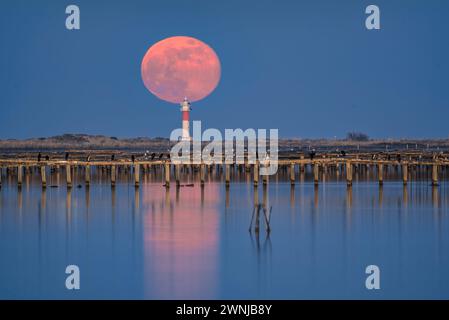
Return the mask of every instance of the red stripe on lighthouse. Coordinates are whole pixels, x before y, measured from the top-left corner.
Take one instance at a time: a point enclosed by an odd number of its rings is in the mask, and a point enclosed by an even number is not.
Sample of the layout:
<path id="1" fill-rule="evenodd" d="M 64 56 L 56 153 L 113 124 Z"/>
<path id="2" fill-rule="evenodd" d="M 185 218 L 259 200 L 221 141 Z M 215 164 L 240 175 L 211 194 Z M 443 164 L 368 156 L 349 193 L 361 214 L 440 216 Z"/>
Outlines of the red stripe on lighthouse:
<path id="1" fill-rule="evenodd" d="M 187 111 L 183 111 L 182 114 L 182 120 L 185 121 L 189 121 L 189 112 Z"/>

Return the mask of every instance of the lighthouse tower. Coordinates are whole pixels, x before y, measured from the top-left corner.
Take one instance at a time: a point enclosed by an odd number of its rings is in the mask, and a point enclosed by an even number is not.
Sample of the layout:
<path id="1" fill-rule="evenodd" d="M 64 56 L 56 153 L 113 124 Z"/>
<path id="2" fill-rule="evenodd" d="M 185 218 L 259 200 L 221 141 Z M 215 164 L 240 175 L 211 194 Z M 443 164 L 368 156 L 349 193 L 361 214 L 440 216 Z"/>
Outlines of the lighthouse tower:
<path id="1" fill-rule="evenodd" d="M 182 141 L 189 141 L 191 140 L 190 133 L 189 114 L 191 109 L 190 106 L 190 102 L 186 99 L 188 98 L 184 98 L 184 101 L 180 104 L 181 108 L 182 116 Z"/>

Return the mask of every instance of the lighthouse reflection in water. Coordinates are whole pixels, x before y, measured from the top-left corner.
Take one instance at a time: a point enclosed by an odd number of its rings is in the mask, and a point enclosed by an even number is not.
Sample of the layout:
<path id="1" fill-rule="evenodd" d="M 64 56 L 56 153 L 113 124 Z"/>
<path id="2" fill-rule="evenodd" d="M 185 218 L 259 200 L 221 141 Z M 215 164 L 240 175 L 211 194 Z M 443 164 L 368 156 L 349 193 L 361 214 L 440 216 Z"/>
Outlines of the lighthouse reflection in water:
<path id="1" fill-rule="evenodd" d="M 345 179 L 331 174 L 321 178 L 319 186 L 314 186 L 313 171 L 301 172 L 295 186 L 290 185 L 288 172 L 281 171 L 270 178 L 265 188 L 262 181 L 255 190 L 249 172 L 234 170 L 229 188 L 225 185 L 223 169 L 208 171 L 203 188 L 199 182 L 199 173 L 188 168 L 182 174 L 181 186 L 163 187 L 163 170 L 143 171 L 139 189 L 134 187 L 132 175 L 120 171 L 115 188 L 110 188 L 110 175 L 93 168 L 90 188 L 84 187 L 84 174 L 74 174 L 74 184 L 82 187 L 69 189 L 64 186 L 42 189 L 37 175 L 28 175 L 19 191 L 14 179 L 4 179 L 0 197 L 0 298 L 49 298 L 72 299 L 90 298 L 187 299 L 216 299 L 401 298 L 449 298 L 449 225 L 447 176 L 442 177 L 439 187 L 431 187 L 427 180 L 415 180 L 404 187 L 400 176 L 386 176 L 384 185 L 380 187 L 375 179 L 358 177 L 351 188 L 347 188 Z M 267 233 L 263 213 L 260 217 L 258 233 L 249 230 L 255 203 L 272 208 L 270 220 L 271 233 Z M 81 273 L 81 290 L 71 291 L 65 287 L 67 265 L 78 265 Z M 381 273 L 381 290 L 367 290 L 365 268 L 369 265 L 378 265 Z M 55 172 L 49 178 L 49 184 L 57 183 L 58 176 Z"/>

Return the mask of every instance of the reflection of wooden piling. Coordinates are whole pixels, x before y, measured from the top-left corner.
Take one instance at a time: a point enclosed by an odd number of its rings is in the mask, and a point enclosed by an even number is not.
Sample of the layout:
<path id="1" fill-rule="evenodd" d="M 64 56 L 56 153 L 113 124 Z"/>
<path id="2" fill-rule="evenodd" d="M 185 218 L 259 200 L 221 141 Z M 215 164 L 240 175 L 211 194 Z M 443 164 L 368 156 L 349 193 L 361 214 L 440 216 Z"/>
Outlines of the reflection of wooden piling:
<path id="1" fill-rule="evenodd" d="M 346 191 L 346 201 L 347 209 L 351 209 L 352 207 L 352 186 L 350 185 L 348 185 L 348 187 Z"/>
<path id="2" fill-rule="evenodd" d="M 406 184 L 404 184 L 403 187 L 403 203 L 404 207 L 406 207 L 408 203 L 408 190 Z"/>
<path id="3" fill-rule="evenodd" d="M 260 229 L 260 205 L 256 208 L 255 225 L 255 233 L 258 234 Z"/>
<path id="4" fill-rule="evenodd" d="M 378 177 L 379 185 L 382 185 L 383 183 L 383 163 L 379 163 L 378 166 Z"/>
<path id="5" fill-rule="evenodd" d="M 268 201 L 268 189 L 267 185 L 264 185 L 263 188 L 262 203 L 263 207 L 267 207 Z"/>
<path id="6" fill-rule="evenodd" d="M 352 186 L 353 175 L 352 171 L 352 163 L 349 161 L 347 161 L 346 164 L 346 174 L 347 186 Z"/>
<path id="7" fill-rule="evenodd" d="M 226 187 L 225 190 L 225 208 L 229 208 L 230 202 L 230 191 L 229 187 Z"/>
<path id="8" fill-rule="evenodd" d="M 380 184 L 379 187 L 378 199 L 379 207 L 382 206 L 383 202 L 383 184 Z"/>
<path id="9" fill-rule="evenodd" d="M 438 166 L 437 164 L 433 164 L 432 167 L 432 186 L 437 186 L 439 185 L 438 180 Z"/>
<path id="10" fill-rule="evenodd" d="M 18 173 L 17 175 L 18 179 L 18 183 L 17 181 L 18 188 L 21 188 L 22 187 L 23 177 L 23 167 L 24 166 L 20 165 L 18 167 Z"/>
<path id="11" fill-rule="evenodd" d="M 437 185 L 433 185 L 432 188 L 432 193 L 431 191 L 432 199 L 432 204 L 434 208 L 438 208 L 439 206 L 439 197 Z"/>
<path id="12" fill-rule="evenodd" d="M 135 188 L 134 199 L 134 207 L 136 211 L 134 212 L 137 213 L 138 213 L 140 206 L 140 190 L 137 188 Z"/>
<path id="13" fill-rule="evenodd" d="M 66 166 L 66 178 L 67 188 L 71 188 L 72 186 L 72 182 L 71 167 L 68 163 Z"/>
<path id="14" fill-rule="evenodd" d="M 164 166 L 165 180 L 165 187 L 168 188 L 170 187 L 170 164 L 169 162 L 165 162 Z"/>
<path id="15" fill-rule="evenodd" d="M 46 168 L 45 166 L 41 166 L 40 171 L 41 169 L 41 176 L 42 188 L 46 188 Z"/>
<path id="16" fill-rule="evenodd" d="M 267 235 L 269 235 L 271 230 L 270 224 L 271 208 L 272 207 L 268 208 L 260 204 L 255 204 L 251 218 L 251 220 L 249 228 L 249 232 L 251 233 L 253 224 L 254 222 L 254 231 L 256 235 L 257 236 L 258 236 L 260 231 L 260 219 L 261 214 L 263 214 L 263 218 L 265 223 Z"/>
<path id="17" fill-rule="evenodd" d="M 135 187 L 139 187 L 140 181 L 140 164 L 136 163 L 135 165 L 134 163 L 134 181 Z"/>
<path id="18" fill-rule="evenodd" d="M 295 165 L 296 164 L 292 163 L 290 165 L 290 179 L 291 185 L 295 185 Z"/>
<path id="19" fill-rule="evenodd" d="M 46 206 L 46 188 L 43 188 L 41 194 L 41 202 L 40 204 L 41 208 L 41 212 L 45 212 Z"/>
<path id="20" fill-rule="evenodd" d="M 254 195 L 253 202 L 254 200 L 254 205 L 257 206 L 259 202 L 259 199 L 258 190 L 256 186 L 254 186 L 253 195 Z"/>
<path id="21" fill-rule="evenodd" d="M 90 185 L 90 165 L 86 165 L 85 170 L 85 183 L 86 187 L 89 187 Z"/>
<path id="22" fill-rule="evenodd" d="M 404 163 L 402 166 L 402 173 L 403 179 L 403 183 L 405 186 L 408 182 L 408 165 Z"/>
<path id="23" fill-rule="evenodd" d="M 116 175 L 117 177 L 116 171 L 116 167 L 117 166 L 113 165 L 111 167 L 111 187 L 115 187 L 116 181 Z"/>
<path id="24" fill-rule="evenodd" d="M 293 208 L 295 204 L 295 186 L 293 183 L 290 188 L 290 204 L 291 208 Z"/>

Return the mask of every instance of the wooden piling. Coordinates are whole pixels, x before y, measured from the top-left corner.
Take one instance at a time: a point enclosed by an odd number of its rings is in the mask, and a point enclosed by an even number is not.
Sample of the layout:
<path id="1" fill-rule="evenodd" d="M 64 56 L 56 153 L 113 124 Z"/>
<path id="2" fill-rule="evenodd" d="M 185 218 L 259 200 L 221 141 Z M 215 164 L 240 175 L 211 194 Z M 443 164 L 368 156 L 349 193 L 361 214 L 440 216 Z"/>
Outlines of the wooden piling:
<path id="1" fill-rule="evenodd" d="M 319 184 L 319 166 L 318 162 L 316 162 L 313 164 L 314 180 L 314 184 L 317 185 Z"/>
<path id="2" fill-rule="evenodd" d="M 46 166 L 41 166 L 40 171 L 41 169 L 41 174 L 42 188 L 46 188 Z"/>
<path id="3" fill-rule="evenodd" d="M 18 179 L 18 183 L 17 181 L 18 188 L 21 188 L 22 187 L 23 173 L 23 167 L 22 165 L 18 165 L 18 171 L 17 175 Z"/>
<path id="4" fill-rule="evenodd" d="M 205 165 L 206 164 L 202 163 L 200 165 L 200 176 L 201 186 L 203 186 L 205 182 Z"/>
<path id="5" fill-rule="evenodd" d="M 383 163 L 379 163 L 378 166 L 378 177 L 379 185 L 383 185 Z"/>
<path id="6" fill-rule="evenodd" d="M 169 162 L 165 162 L 164 166 L 165 180 L 165 187 L 168 188 L 170 187 L 170 164 Z"/>
<path id="7" fill-rule="evenodd" d="M 254 178 L 253 176 L 254 182 L 254 187 L 257 187 L 258 186 L 259 178 L 259 166 L 256 160 L 256 163 L 254 165 Z"/>
<path id="8" fill-rule="evenodd" d="M 406 185 L 407 185 L 408 181 L 408 165 L 404 163 L 403 165 L 402 163 L 402 168 L 403 184 Z"/>
<path id="9" fill-rule="evenodd" d="M 134 181 L 135 187 L 139 187 L 140 181 L 140 165 L 139 163 L 135 163 L 134 166 Z"/>
<path id="10" fill-rule="evenodd" d="M 295 165 L 296 164 L 292 163 L 290 165 L 290 179 L 291 185 L 295 185 Z"/>
<path id="11" fill-rule="evenodd" d="M 72 186 L 72 180 L 71 167 L 68 163 L 66 166 L 66 178 L 67 188 L 71 188 Z"/>
<path id="12" fill-rule="evenodd" d="M 263 174 L 265 175 L 262 175 L 263 184 L 265 187 L 268 183 L 268 180 L 269 176 L 267 174 Z"/>
<path id="13" fill-rule="evenodd" d="M 111 187 L 115 187 L 116 181 L 116 175 L 117 177 L 116 171 L 116 167 L 115 165 L 111 165 Z"/>
<path id="14" fill-rule="evenodd" d="M 0 189 L 2 185 L 2 167 L 0 167 Z"/>
<path id="15" fill-rule="evenodd" d="M 347 161 L 346 164 L 346 174 L 347 186 L 352 186 L 353 176 L 353 167 L 351 162 L 349 161 Z"/>
<path id="16" fill-rule="evenodd" d="M 90 165 L 86 165 L 85 170 L 85 183 L 86 187 L 89 187 L 90 185 Z"/>
<path id="17" fill-rule="evenodd" d="M 435 162 L 432 166 L 432 186 L 437 186 L 439 185 L 438 180 L 438 164 L 435 164 Z"/>
<path id="18" fill-rule="evenodd" d="M 225 175 L 225 181 L 226 187 L 229 187 L 230 181 L 230 165 L 228 164 L 226 164 Z"/>

